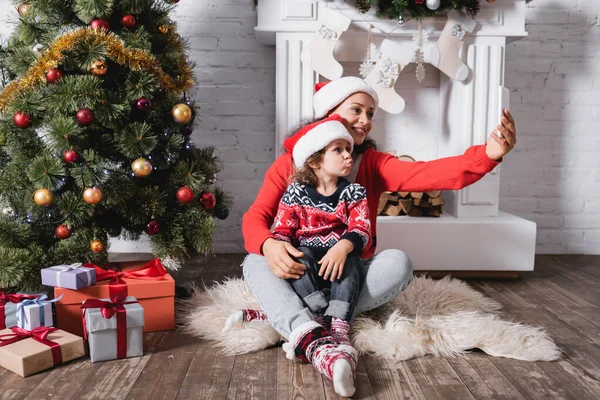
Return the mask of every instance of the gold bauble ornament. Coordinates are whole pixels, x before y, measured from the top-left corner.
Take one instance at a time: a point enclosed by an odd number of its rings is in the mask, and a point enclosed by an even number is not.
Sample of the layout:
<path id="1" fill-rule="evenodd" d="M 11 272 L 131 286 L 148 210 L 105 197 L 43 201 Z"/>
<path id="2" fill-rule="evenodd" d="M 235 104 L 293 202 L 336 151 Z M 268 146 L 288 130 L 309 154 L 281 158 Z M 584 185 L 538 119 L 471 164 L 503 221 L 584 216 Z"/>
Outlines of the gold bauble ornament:
<path id="1" fill-rule="evenodd" d="M 192 116 L 192 111 L 188 105 L 180 103 L 174 106 L 171 111 L 174 121 L 181 124 L 187 124 L 191 120 Z"/>
<path id="2" fill-rule="evenodd" d="M 84 201 L 88 204 L 95 204 L 99 203 L 102 199 L 103 195 L 101 190 L 98 188 L 94 187 L 90 187 L 90 188 L 85 189 L 83 193 L 83 197 Z"/>
<path id="3" fill-rule="evenodd" d="M 150 175 L 152 171 L 152 166 L 151 164 L 147 159 L 143 158 L 138 158 L 132 162 L 131 167 L 133 172 L 136 177 L 146 177 Z"/>
<path id="4" fill-rule="evenodd" d="M 104 248 L 103 244 L 100 240 L 94 239 L 94 240 L 90 242 L 90 247 L 93 252 L 98 253 L 104 250 Z"/>
<path id="5" fill-rule="evenodd" d="M 89 69 L 92 74 L 98 76 L 102 76 L 106 74 L 107 72 L 107 65 L 105 61 L 101 60 L 96 60 L 91 63 L 90 69 Z"/>
<path id="6" fill-rule="evenodd" d="M 24 3 L 20 3 L 17 7 L 17 10 L 20 16 L 23 17 L 27 15 L 30 12 L 31 8 L 31 3 L 25 2 Z"/>
<path id="7" fill-rule="evenodd" d="M 158 29 L 160 33 L 165 34 L 169 32 L 169 27 L 166 25 L 160 25 Z"/>
<path id="8" fill-rule="evenodd" d="M 49 189 L 43 188 L 42 189 L 38 189 L 34 194 L 34 199 L 35 203 L 39 206 L 47 206 L 53 203 L 53 194 Z"/>

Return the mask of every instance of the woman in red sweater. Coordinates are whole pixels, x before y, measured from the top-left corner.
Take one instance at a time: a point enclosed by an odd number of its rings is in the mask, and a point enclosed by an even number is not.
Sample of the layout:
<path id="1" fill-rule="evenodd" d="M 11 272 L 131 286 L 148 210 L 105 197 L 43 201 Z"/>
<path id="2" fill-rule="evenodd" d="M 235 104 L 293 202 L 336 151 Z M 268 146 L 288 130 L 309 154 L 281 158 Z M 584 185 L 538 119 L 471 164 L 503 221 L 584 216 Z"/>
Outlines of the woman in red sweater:
<path id="1" fill-rule="evenodd" d="M 344 77 L 325 84 L 317 84 L 313 102 L 316 118 L 320 119 L 338 113 L 355 142 L 352 173 L 345 179 L 362 185 L 366 190 L 371 222 L 371 239 L 361 253 L 363 284 L 357 307 L 358 312 L 369 310 L 384 304 L 405 289 L 412 280 L 412 263 L 402 250 L 385 250 L 375 255 L 377 211 L 380 195 L 385 191 L 407 191 L 458 190 L 476 182 L 493 169 L 514 146 L 516 142 L 515 123 L 508 110 L 504 110 L 500 125 L 493 131 L 485 145 L 476 145 L 467 149 L 463 155 L 424 162 L 403 162 L 391 155 L 377 151 L 373 142 L 368 136 L 378 104 L 377 93 L 363 80 L 356 77 Z M 292 154 L 286 153 L 279 156 L 267 171 L 261 188 L 255 201 L 243 217 L 242 229 L 246 248 L 249 254 L 244 261 L 243 268 L 245 280 L 256 295 L 273 326 L 283 337 L 297 336 L 294 330 L 313 320 L 312 315 L 295 293 L 286 279 L 299 278 L 304 272 L 305 267 L 291 258 L 304 255 L 288 243 L 276 240 L 270 230 L 281 198 L 294 172 Z"/>

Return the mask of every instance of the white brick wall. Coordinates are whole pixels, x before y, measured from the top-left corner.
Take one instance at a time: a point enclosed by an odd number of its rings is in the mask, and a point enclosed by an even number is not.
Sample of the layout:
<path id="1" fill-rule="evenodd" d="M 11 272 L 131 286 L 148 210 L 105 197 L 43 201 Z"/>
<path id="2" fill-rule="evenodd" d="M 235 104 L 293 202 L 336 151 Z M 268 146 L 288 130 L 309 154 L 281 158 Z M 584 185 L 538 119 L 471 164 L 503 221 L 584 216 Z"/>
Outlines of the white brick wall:
<path id="1" fill-rule="evenodd" d="M 502 168 L 500 209 L 537 221 L 538 226 L 537 253 L 577 253 L 600 254 L 600 130 L 595 123 L 600 119 L 600 0 L 534 0 L 526 10 L 528 38 L 510 44 L 507 48 L 505 85 L 511 90 L 511 110 L 518 124 L 519 141 L 513 153 L 508 156 Z"/>
<path id="2" fill-rule="evenodd" d="M 514 152 L 507 157 L 502 169 L 501 184 L 501 209 L 538 222 L 538 253 L 600 253 L 600 130 L 594 125 L 600 118 L 600 0 L 534 0 L 529 6 L 527 13 L 528 38 L 510 44 L 507 49 L 506 85 L 511 91 L 511 109 L 518 123 L 519 142 Z M 215 242 L 217 252 L 243 251 L 240 228 L 241 216 L 253 200 L 262 182 L 262 176 L 274 157 L 275 48 L 262 46 L 256 41 L 253 30 L 257 14 L 251 10 L 250 0 L 181 0 L 176 15 L 180 33 L 190 39 L 192 61 L 197 63 L 196 71 L 198 82 L 195 97 L 201 104 L 201 127 L 196 130 L 193 137 L 196 144 L 217 146 L 225 169 L 219 176 L 219 183 L 234 196 L 234 206 L 228 219 L 220 222 Z M 10 27 L 3 23 L 11 12 L 4 11 L 0 19 L 0 31 L 5 37 Z M 5 10 L 14 10 L 9 0 L 0 0 L 0 6 Z"/>

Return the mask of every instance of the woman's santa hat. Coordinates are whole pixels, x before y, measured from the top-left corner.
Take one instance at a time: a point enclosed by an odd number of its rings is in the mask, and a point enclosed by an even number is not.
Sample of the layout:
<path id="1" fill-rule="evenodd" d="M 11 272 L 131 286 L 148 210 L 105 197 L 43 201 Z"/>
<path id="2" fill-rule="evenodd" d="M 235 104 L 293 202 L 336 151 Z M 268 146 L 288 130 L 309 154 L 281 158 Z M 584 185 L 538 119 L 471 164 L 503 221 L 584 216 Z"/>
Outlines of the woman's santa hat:
<path id="1" fill-rule="evenodd" d="M 374 89 L 367 84 L 363 79 L 356 77 L 348 76 L 350 77 L 344 77 L 328 82 L 317 83 L 315 86 L 315 93 L 313 97 L 313 106 L 315 113 L 315 117 L 320 119 L 324 117 L 333 109 L 351 95 L 358 92 L 363 92 L 369 95 L 373 98 L 375 111 L 377 110 L 379 101 L 378 96 Z"/>
<path id="2" fill-rule="evenodd" d="M 292 153 L 295 165 L 298 168 L 303 167 L 307 159 L 316 152 L 323 149 L 336 139 L 343 139 L 349 142 L 352 152 L 354 144 L 352 137 L 344 125 L 340 116 L 335 114 L 327 118 L 322 119 L 312 124 L 304 126 L 295 134 L 284 141 L 284 146 L 288 153 Z"/>

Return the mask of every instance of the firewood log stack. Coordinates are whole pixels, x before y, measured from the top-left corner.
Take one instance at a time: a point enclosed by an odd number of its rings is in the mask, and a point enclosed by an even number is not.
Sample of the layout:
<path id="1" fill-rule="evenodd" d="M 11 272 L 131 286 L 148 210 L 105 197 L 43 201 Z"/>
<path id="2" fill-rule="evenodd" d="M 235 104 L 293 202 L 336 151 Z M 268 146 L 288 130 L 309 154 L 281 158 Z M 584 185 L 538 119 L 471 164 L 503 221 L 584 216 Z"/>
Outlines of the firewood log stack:
<path id="1" fill-rule="evenodd" d="M 380 199 L 378 209 L 378 215 L 394 216 L 405 215 L 421 217 L 421 216 L 436 217 L 441 217 L 444 201 L 441 195 L 442 191 L 433 191 L 429 192 L 384 192 Z M 403 155 L 396 158 L 403 161 L 415 161 L 411 156 Z"/>

